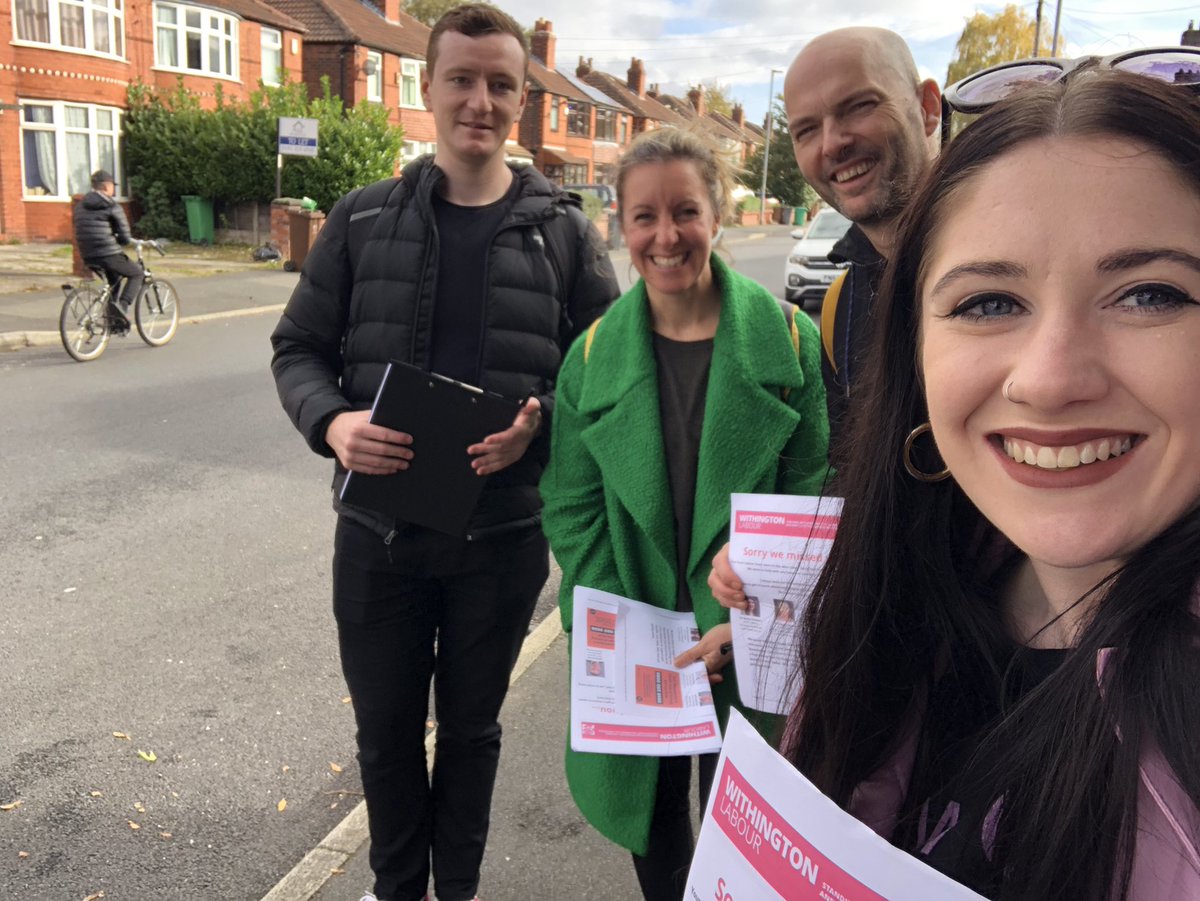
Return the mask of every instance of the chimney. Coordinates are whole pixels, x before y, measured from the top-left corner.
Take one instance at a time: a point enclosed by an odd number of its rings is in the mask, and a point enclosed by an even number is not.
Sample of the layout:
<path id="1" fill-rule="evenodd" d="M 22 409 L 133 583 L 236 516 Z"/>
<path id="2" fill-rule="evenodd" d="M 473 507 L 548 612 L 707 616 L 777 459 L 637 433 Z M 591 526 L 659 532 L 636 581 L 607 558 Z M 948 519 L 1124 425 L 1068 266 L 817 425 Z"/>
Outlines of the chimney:
<path id="1" fill-rule="evenodd" d="M 582 78 L 589 74 L 592 71 L 593 61 L 592 57 L 585 60 L 581 55 L 576 70 L 576 76 Z"/>
<path id="2" fill-rule="evenodd" d="M 533 33 L 531 37 L 531 54 L 536 58 L 549 70 L 555 70 L 555 49 L 556 39 L 552 29 L 552 22 L 544 19 L 538 19 L 535 23 Z"/>
<path id="3" fill-rule="evenodd" d="M 706 107 L 704 99 L 704 92 L 702 87 L 696 87 L 689 90 L 688 95 L 689 100 L 696 112 L 697 116 L 702 117 L 706 116 Z"/>
<path id="4" fill-rule="evenodd" d="M 1195 29 L 1194 20 L 1189 20 L 1188 26 L 1182 35 L 1180 42 L 1182 46 L 1200 47 L 1200 30 Z"/>
<path id="5" fill-rule="evenodd" d="M 646 77 L 641 59 L 632 58 L 630 67 L 627 72 L 627 88 L 640 98 L 646 98 Z"/>
<path id="6" fill-rule="evenodd" d="M 657 100 L 660 92 L 659 89 L 659 84 L 655 83 L 655 84 L 650 85 L 646 92 L 645 96 Z"/>
<path id="7" fill-rule="evenodd" d="M 744 110 L 741 104 L 735 104 L 732 108 L 732 118 L 734 122 L 740 129 L 744 129 L 745 119 Z"/>
<path id="8" fill-rule="evenodd" d="M 397 23 L 403 0 L 366 0 L 366 4 L 369 8 L 373 8 L 376 12 L 390 22 Z"/>

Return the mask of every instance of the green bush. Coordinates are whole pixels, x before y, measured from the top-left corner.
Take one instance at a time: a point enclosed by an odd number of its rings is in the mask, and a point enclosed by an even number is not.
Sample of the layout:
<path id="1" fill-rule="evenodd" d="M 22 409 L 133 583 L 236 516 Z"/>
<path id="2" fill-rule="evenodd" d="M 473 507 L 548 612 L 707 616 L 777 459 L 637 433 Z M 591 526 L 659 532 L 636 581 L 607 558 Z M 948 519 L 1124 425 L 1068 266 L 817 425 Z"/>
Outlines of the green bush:
<path id="1" fill-rule="evenodd" d="M 584 192 L 580 195 L 582 199 L 582 211 L 589 220 L 594 222 L 598 220 L 604 211 L 604 204 L 600 197 L 589 192 Z"/>
<path id="2" fill-rule="evenodd" d="M 217 83 L 215 108 L 203 110 L 196 95 L 184 87 L 180 78 L 173 90 L 164 93 L 138 82 L 128 88 L 128 113 L 125 119 L 126 162 L 131 188 L 150 223 L 138 222 L 138 232 L 167 236 L 173 225 L 186 233 L 181 195 L 193 194 L 224 203 L 269 202 L 275 195 L 277 120 L 280 116 L 318 119 L 320 154 L 317 158 L 285 158 L 281 191 L 285 195 L 313 197 L 325 211 L 343 194 L 356 187 L 392 175 L 402 141 L 402 131 L 388 124 L 388 110 L 380 104 L 363 103 L 347 111 L 341 99 L 331 94 L 328 79 L 322 79 L 322 97 L 309 99 L 304 84 L 287 82 L 255 91 L 244 101 L 229 101 Z"/>

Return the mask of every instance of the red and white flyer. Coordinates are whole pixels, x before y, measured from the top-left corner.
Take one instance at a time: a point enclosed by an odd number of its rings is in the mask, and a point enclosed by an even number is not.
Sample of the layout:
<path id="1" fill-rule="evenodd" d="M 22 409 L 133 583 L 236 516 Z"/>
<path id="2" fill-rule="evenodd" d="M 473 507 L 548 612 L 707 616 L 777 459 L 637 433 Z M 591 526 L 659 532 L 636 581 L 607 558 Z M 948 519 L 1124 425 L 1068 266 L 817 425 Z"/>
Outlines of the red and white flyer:
<path id="1" fill-rule="evenodd" d="M 983 901 L 982 897 L 895 847 L 833 803 L 777 753 L 759 735 L 737 711 L 733 709 L 690 870 L 685 897 L 689 901 L 768 901 Z"/>
<path id="2" fill-rule="evenodd" d="M 700 661 L 678 670 L 672 661 L 700 639 L 693 613 L 668 611 L 610 593 L 575 586 L 572 625 L 571 746 L 575 751 L 651 756 L 671 756 L 713 752 L 721 747 L 721 735 L 705 667 Z"/>
<path id="3" fill-rule="evenodd" d="M 729 562 L 743 584 L 749 604 L 747 611 L 731 610 L 734 656 L 741 702 L 749 708 L 785 715 L 794 705 L 801 684 L 797 673 L 799 622 L 830 551 L 841 514 L 842 498 L 828 497 L 732 493 Z"/>

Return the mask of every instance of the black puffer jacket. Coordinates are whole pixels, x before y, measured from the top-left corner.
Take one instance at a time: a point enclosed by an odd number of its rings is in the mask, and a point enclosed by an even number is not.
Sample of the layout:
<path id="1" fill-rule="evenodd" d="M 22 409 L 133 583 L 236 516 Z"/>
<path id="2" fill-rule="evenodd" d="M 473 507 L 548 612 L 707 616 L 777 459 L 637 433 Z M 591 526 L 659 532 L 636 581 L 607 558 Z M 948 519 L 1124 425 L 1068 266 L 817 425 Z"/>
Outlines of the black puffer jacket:
<path id="1" fill-rule="evenodd" d="M 75 240 L 81 257 L 86 261 L 97 260 L 120 253 L 120 246 L 130 244 L 132 239 L 128 221 L 122 208 L 111 196 L 92 190 L 77 204 L 73 212 L 73 220 Z"/>
<path id="2" fill-rule="evenodd" d="M 271 339 L 275 351 L 272 366 L 282 405 L 316 454 L 335 456 L 323 438 L 328 424 L 340 412 L 370 408 L 387 363 L 393 358 L 429 368 L 439 249 L 431 194 L 444 175 L 428 156 L 409 164 L 378 215 L 355 207 L 361 188 L 336 203 L 304 263 L 298 284 Z M 612 266 L 594 229 L 567 197 L 530 166 L 518 170 L 519 195 L 498 231 L 487 259 L 463 263 L 488 267 L 480 368 L 482 388 L 516 399 L 535 393 L 542 404 L 543 428 L 520 461 L 491 476 L 467 531 L 470 536 L 539 521 L 541 504 L 536 487 L 547 459 L 555 380 L 561 359 L 573 339 L 590 325 L 619 293 Z M 559 277 L 545 245 L 545 229 L 566 227 L 573 253 L 560 275 L 568 297 L 559 302 Z M 363 509 L 350 512 L 386 535 L 395 524 Z M 350 263 L 351 214 L 357 214 L 352 239 L 364 241 L 357 249 L 357 269 Z M 345 474 L 339 464 L 335 472 L 335 498 Z"/>

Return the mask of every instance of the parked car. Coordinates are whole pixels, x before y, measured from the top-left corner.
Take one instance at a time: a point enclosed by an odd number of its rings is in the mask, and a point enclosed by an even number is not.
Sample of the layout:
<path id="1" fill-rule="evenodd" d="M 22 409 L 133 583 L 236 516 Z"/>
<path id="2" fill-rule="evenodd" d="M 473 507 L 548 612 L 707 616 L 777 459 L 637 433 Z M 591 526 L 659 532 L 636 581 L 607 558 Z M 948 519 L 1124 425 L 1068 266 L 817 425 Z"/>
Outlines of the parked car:
<path id="1" fill-rule="evenodd" d="M 605 212 L 616 212 L 617 206 L 616 190 L 614 186 L 603 184 L 565 184 L 562 189 L 582 195 L 589 194 L 598 197 L 601 201 Z"/>
<path id="2" fill-rule="evenodd" d="M 847 265 L 834 264 L 826 257 L 834 245 L 850 227 L 851 222 L 831 207 L 817 213 L 800 240 L 792 248 L 785 265 L 785 295 L 787 300 L 804 307 L 811 301 L 819 304 L 823 298 L 827 288 Z"/>

